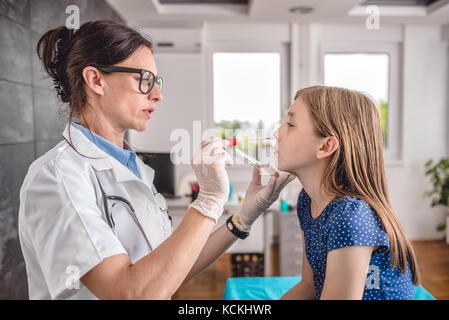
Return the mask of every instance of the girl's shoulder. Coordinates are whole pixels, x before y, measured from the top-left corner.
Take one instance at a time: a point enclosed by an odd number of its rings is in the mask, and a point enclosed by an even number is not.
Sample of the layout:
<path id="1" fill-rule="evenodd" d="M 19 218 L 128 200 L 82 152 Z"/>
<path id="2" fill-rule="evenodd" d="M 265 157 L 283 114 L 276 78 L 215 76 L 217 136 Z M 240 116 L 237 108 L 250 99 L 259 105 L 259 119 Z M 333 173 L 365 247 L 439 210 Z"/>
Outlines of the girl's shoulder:
<path id="1" fill-rule="evenodd" d="M 348 216 L 353 215 L 356 213 L 361 213 L 374 214 L 374 211 L 369 204 L 365 201 L 361 199 L 354 197 L 346 196 L 336 198 L 327 205 L 327 209 L 332 212 L 334 216 Z M 310 204 L 310 199 L 304 189 L 302 189 L 298 197 L 297 205 L 298 213 L 303 212 Z"/>
<path id="2" fill-rule="evenodd" d="M 332 223 L 336 222 L 336 220 L 355 221 L 353 220 L 372 221 L 377 220 L 377 215 L 371 206 L 365 201 L 355 197 L 345 196 L 335 200 L 330 209 L 328 221 Z"/>
<path id="3" fill-rule="evenodd" d="M 304 229 L 311 225 L 322 225 L 327 226 L 327 230 L 331 227 L 340 226 L 351 228 L 357 228 L 357 226 L 363 225 L 382 229 L 382 225 L 378 216 L 372 207 L 365 201 L 357 197 L 343 196 L 332 200 L 318 218 L 312 220 L 309 214 L 310 199 L 303 188 L 298 198 L 297 208 L 297 212 L 301 227 Z"/>
<path id="4" fill-rule="evenodd" d="M 344 196 L 337 199 L 333 200 L 334 205 L 333 206 L 333 211 L 339 212 L 340 214 L 344 215 L 348 215 L 353 214 L 353 213 L 362 211 L 365 212 L 373 212 L 373 210 L 369 204 L 365 201 L 359 198 L 355 197 L 348 196 Z"/>

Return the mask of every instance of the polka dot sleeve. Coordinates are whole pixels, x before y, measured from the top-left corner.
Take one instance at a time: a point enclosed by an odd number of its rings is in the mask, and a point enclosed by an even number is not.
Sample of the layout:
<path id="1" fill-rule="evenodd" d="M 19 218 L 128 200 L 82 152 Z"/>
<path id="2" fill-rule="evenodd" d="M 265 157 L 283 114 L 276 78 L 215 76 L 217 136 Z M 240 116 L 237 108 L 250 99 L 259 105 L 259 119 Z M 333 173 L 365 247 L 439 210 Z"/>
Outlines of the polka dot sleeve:
<path id="1" fill-rule="evenodd" d="M 368 246 L 379 247 L 373 254 L 373 255 L 383 251 L 389 248 L 389 244 L 387 235 L 381 227 L 381 222 L 370 206 L 362 200 L 358 199 L 351 199 L 343 202 L 334 209 L 335 214 L 330 217 L 328 221 L 328 232 L 327 251 L 350 246 Z"/>

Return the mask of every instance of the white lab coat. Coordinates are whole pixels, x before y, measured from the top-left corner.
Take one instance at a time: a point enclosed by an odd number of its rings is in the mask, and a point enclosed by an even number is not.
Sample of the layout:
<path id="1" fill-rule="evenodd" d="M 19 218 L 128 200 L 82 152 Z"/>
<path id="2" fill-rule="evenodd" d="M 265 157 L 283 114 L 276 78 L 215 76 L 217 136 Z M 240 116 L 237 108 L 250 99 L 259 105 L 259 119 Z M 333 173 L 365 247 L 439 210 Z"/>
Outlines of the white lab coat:
<path id="1" fill-rule="evenodd" d="M 142 178 L 140 179 L 126 167 L 92 143 L 84 134 L 73 126 L 70 126 L 71 139 L 66 126 L 63 136 L 75 146 L 79 153 L 90 157 L 102 159 L 92 159 L 81 156 L 64 140 L 32 163 L 22 185 L 20 196 L 20 207 L 18 219 L 19 238 L 26 266 L 30 299 L 97 299 L 93 293 L 79 281 L 81 277 L 107 257 L 123 253 L 128 255 L 133 264 L 149 253 L 150 249 L 137 225 L 121 203 L 113 200 L 107 200 L 116 224 L 116 235 L 106 221 L 102 196 L 95 172 L 106 194 L 124 197 L 131 203 L 153 250 L 165 240 L 172 232 L 171 221 L 164 210 L 165 199 L 154 196 L 154 170 L 145 164 L 136 156 L 137 166 Z"/>

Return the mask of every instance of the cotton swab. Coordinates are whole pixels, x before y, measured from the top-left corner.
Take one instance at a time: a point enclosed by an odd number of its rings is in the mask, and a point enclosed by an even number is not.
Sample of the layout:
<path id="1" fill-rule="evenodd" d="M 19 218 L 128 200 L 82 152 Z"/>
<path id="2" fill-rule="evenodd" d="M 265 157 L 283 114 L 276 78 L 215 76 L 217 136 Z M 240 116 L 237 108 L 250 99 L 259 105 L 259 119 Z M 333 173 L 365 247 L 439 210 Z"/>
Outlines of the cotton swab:
<path id="1" fill-rule="evenodd" d="M 261 162 L 248 155 L 239 149 L 235 148 L 234 149 L 234 150 L 237 156 L 238 156 L 242 159 L 248 161 L 248 163 L 252 166 L 263 166 L 261 169 L 268 173 L 270 175 L 272 175 L 278 172 L 276 169 L 270 166 L 268 167 L 264 166 Z M 236 146 L 237 142 L 236 138 L 228 138 L 227 140 L 228 144 L 227 147 L 231 147 Z"/>

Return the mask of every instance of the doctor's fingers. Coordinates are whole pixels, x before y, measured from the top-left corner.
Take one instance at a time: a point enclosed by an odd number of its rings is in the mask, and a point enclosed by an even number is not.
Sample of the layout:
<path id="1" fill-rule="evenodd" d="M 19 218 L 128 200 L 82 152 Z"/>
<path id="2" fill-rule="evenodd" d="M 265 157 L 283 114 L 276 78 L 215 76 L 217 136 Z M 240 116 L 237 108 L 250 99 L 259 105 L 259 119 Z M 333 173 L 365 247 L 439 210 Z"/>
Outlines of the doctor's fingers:
<path id="1" fill-rule="evenodd" d="M 220 141 L 215 141 L 205 147 L 202 151 L 199 157 L 195 158 L 198 162 L 199 163 L 209 164 L 226 160 L 227 163 L 229 163 L 229 158 L 227 153 L 224 149 L 223 147 L 223 143 Z"/>
<path id="2" fill-rule="evenodd" d="M 231 166 L 235 163 L 234 162 L 232 158 L 228 152 L 224 151 L 224 161 L 225 165 L 230 166 Z"/>
<path id="3" fill-rule="evenodd" d="M 275 186 L 276 192 L 278 192 L 279 193 L 285 186 L 296 178 L 296 176 L 292 174 L 283 174 L 277 178 L 275 182 Z"/>
<path id="4" fill-rule="evenodd" d="M 225 145 L 226 141 L 220 138 L 216 137 L 215 137 L 208 140 L 202 141 L 201 144 L 193 158 L 192 161 L 193 164 L 197 164 L 201 163 L 203 158 L 207 158 L 214 155 L 218 151 L 224 150 Z"/>
<path id="5" fill-rule="evenodd" d="M 252 177 L 251 184 L 253 185 L 257 185 L 257 186 L 261 185 L 261 173 L 260 169 L 258 165 L 257 165 L 253 167 Z"/>
<path id="6" fill-rule="evenodd" d="M 208 176 L 213 176 L 217 177 L 222 176 L 223 172 L 225 172 L 225 166 L 231 166 L 233 163 L 233 161 L 229 154 L 223 150 L 221 152 L 217 152 L 214 156 L 208 157 L 208 159 L 202 159 L 198 164 L 192 164 L 193 169 L 197 173 L 197 177 L 200 178 L 198 175 L 205 177 Z"/>
<path id="7" fill-rule="evenodd" d="M 224 150 L 222 149 L 220 150 L 216 150 L 216 152 L 214 152 L 213 156 L 207 155 L 203 155 L 197 156 L 193 159 L 191 163 L 192 167 L 213 167 L 215 168 L 224 167 L 227 165 L 232 165 L 233 161 L 229 154 Z"/>
<path id="8" fill-rule="evenodd" d="M 227 145 L 227 141 L 217 137 L 212 138 L 214 139 L 209 140 L 207 144 L 202 148 L 202 154 L 205 155 L 209 155 L 213 156 L 215 152 L 224 150 L 224 149 Z"/>
<path id="9" fill-rule="evenodd" d="M 285 174 L 281 175 L 277 174 L 278 175 L 272 175 L 270 179 L 266 185 L 266 191 L 270 198 L 274 199 L 275 201 L 279 195 L 279 194 L 286 185 L 297 177 L 291 174 Z"/>
<path id="10" fill-rule="evenodd" d="M 269 167 L 269 164 L 258 164 L 253 167 L 253 168 L 251 184 L 254 185 L 261 185 L 261 178 L 262 174 L 264 174 L 263 170 L 264 170 L 263 168 Z"/>
<path id="11" fill-rule="evenodd" d="M 261 174 L 265 175 L 269 175 L 271 179 L 272 178 L 277 179 L 279 176 L 280 175 L 278 171 L 268 163 L 265 163 L 257 165 Z"/>
<path id="12" fill-rule="evenodd" d="M 198 149 L 198 151 L 202 151 L 201 152 L 206 149 L 207 146 L 211 146 L 211 144 L 217 143 L 221 142 L 220 141 L 224 143 L 224 140 L 218 137 L 211 137 L 211 138 L 204 140 L 202 140 L 200 145 Z"/>
<path id="13" fill-rule="evenodd" d="M 203 165 L 211 165 L 216 166 L 227 165 L 231 165 L 233 164 L 233 160 L 231 156 L 226 151 L 219 147 L 218 147 L 211 150 L 211 154 L 204 154 L 201 160 Z"/>

